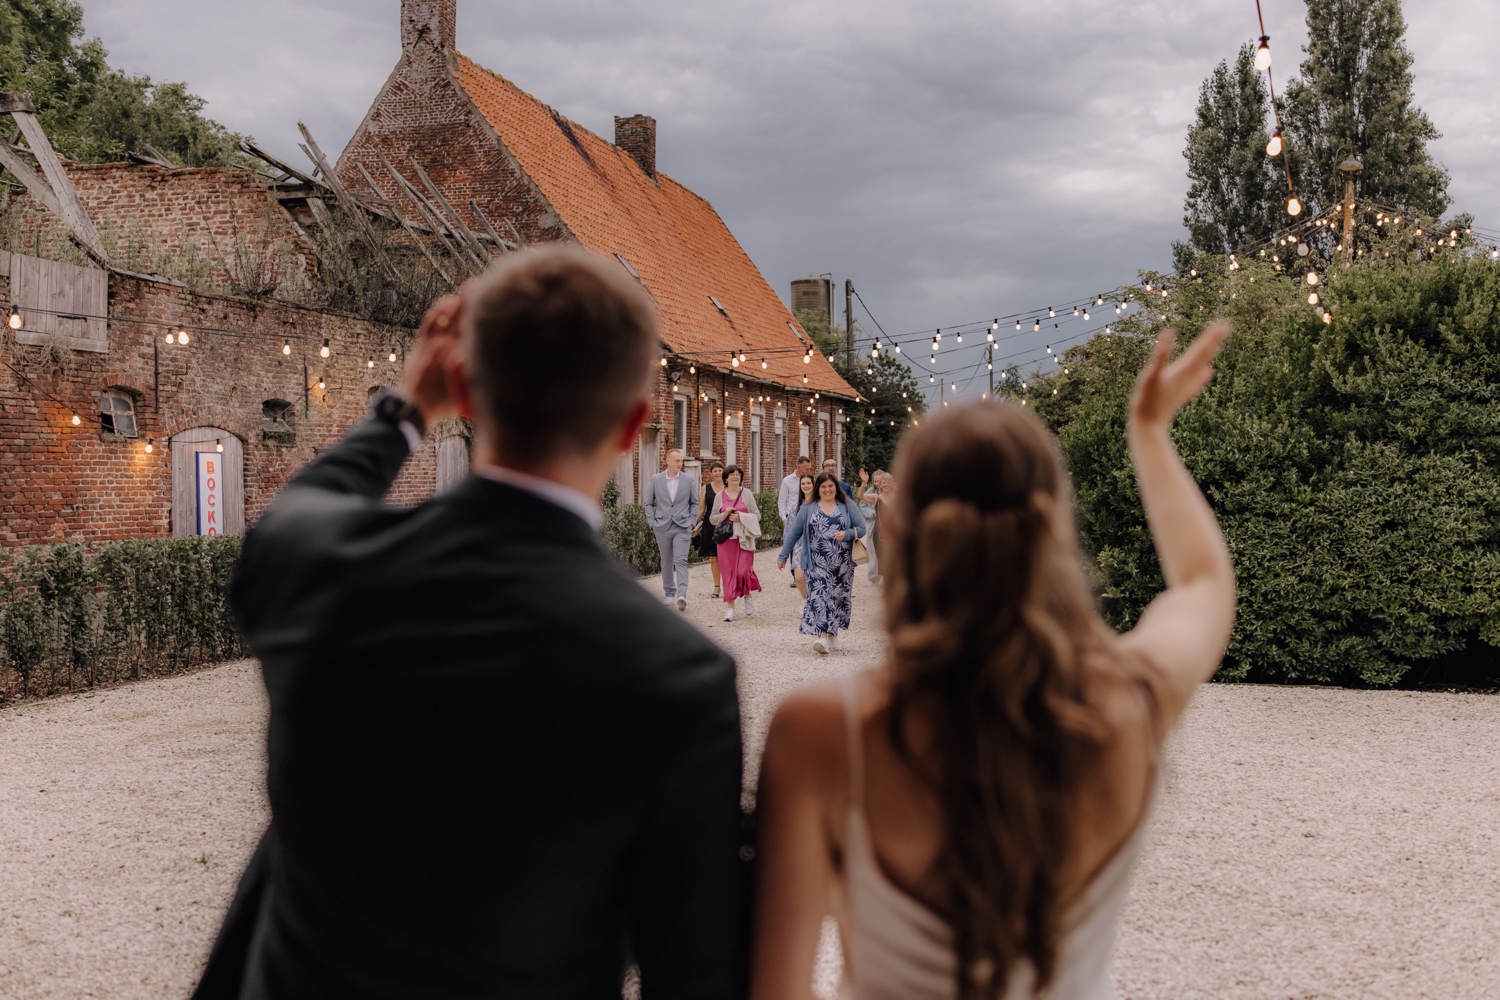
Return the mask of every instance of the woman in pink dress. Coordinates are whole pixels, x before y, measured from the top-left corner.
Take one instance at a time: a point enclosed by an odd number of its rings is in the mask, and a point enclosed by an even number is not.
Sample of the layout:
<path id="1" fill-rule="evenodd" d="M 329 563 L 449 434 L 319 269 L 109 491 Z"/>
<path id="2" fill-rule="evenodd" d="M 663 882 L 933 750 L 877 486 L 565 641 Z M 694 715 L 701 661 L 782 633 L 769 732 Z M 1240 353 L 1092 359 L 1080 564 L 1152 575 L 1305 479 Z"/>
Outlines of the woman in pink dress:
<path id="1" fill-rule="evenodd" d="M 755 552 L 742 547 L 738 538 L 730 535 L 727 540 L 718 542 L 717 548 L 722 584 L 722 598 L 726 605 L 724 621 L 733 621 L 735 614 L 735 601 L 743 596 L 745 616 L 753 616 L 755 609 L 752 594 L 762 590 L 753 566 Z M 737 465 L 729 465 L 723 472 L 724 485 L 709 520 L 716 530 L 721 524 L 738 522 L 742 512 L 760 517 L 754 494 L 742 488 L 743 472 Z"/>

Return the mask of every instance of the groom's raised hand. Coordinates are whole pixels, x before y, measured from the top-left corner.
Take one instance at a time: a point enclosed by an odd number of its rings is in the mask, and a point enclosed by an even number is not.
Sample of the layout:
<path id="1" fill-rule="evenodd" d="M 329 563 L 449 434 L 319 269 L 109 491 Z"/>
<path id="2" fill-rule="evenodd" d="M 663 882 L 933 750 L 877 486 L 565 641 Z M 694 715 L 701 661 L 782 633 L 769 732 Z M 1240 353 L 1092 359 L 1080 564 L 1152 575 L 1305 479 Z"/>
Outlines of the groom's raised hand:
<path id="1" fill-rule="evenodd" d="M 417 339 L 402 376 L 401 388 L 418 408 L 427 427 L 431 428 L 437 421 L 461 415 L 462 400 L 449 371 L 457 364 L 460 323 L 464 301 L 459 294 L 450 294 L 439 299 L 428 309 L 421 322 Z"/>

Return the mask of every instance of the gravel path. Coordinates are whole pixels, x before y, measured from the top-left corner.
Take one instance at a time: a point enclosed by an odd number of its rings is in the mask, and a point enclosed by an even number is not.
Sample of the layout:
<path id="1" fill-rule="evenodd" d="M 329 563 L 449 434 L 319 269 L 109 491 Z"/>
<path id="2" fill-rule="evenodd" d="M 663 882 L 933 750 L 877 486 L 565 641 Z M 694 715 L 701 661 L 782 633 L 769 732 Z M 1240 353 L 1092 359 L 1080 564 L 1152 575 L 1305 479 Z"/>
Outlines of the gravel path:
<path id="1" fill-rule="evenodd" d="M 1500 996 L 1500 834 L 1500 697 L 1213 685 L 1203 691 L 1166 755 L 1167 792 L 1128 907 L 1115 971 L 1125 998 L 1447 998 Z M 0 998 L 179 998 L 191 989 L 233 885 L 267 817 L 262 788 L 264 699 L 255 665 L 244 661 L 181 677 L 0 710 Z M 748 755 L 754 762 L 775 704 L 799 684 L 871 665 L 880 655 L 876 593 L 861 577 L 856 590 L 854 628 L 842 653 L 819 657 L 795 630 L 798 600 L 767 552 L 756 560 L 765 588 L 756 617 L 722 623 L 722 605 L 708 600 L 708 568 L 694 566 L 688 617 L 739 658 Z M 818 970 L 825 991 L 838 969 L 830 955 Z"/>

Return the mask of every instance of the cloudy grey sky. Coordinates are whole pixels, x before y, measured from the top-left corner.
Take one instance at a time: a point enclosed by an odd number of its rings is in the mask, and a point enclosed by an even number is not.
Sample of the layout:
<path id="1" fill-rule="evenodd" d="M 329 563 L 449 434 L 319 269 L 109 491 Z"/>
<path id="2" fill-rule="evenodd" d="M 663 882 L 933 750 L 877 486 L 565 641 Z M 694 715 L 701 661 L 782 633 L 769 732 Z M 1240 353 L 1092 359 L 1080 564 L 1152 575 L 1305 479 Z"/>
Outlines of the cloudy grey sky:
<path id="1" fill-rule="evenodd" d="M 1085 296 L 1133 280 L 1138 268 L 1167 268 L 1170 241 L 1182 237 L 1183 140 L 1203 77 L 1257 33 L 1254 0 L 947 0 L 612 0 L 552 0 L 548 3 L 459 0 L 459 49 L 608 139 L 614 114 L 648 113 L 657 117 L 659 167 L 710 200 L 784 298 L 791 278 L 821 271 L 852 278 L 885 329 L 893 334 L 927 330 Z M 87 30 L 103 39 L 114 65 L 161 80 L 182 80 L 208 100 L 210 115 L 297 163 L 296 121 L 303 118 L 330 152 L 346 142 L 398 57 L 397 0 L 84 0 Z M 1500 149 L 1500 72 L 1485 47 L 1500 35 L 1500 5 L 1490 0 L 1407 0 L 1418 101 L 1444 133 L 1434 151 L 1451 172 L 1455 209 L 1473 212 L 1481 224 L 1500 228 L 1500 191 L 1494 168 Z M 1300 61 L 1304 36 L 1302 0 L 1263 0 L 1279 88 Z"/>

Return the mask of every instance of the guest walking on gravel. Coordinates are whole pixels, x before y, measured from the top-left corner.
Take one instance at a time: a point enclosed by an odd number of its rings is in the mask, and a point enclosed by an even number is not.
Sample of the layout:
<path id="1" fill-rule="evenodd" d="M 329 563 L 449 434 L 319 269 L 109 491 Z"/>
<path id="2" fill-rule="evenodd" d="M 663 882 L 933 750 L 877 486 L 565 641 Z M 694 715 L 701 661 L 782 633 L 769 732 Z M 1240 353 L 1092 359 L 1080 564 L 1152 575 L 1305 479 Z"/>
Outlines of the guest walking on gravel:
<path id="1" fill-rule="evenodd" d="M 836 476 L 824 471 L 813 480 L 817 502 L 804 504 L 786 533 L 782 550 L 778 558 L 778 568 L 783 568 L 801 541 L 801 570 L 806 581 L 807 595 L 799 628 L 801 634 L 814 636 L 813 647 L 820 655 L 838 649 L 838 632 L 850 628 L 855 565 L 851 547 L 866 531 L 865 521 L 853 499 L 846 496 Z"/>
<path id="2" fill-rule="evenodd" d="M 802 480 L 812 475 L 812 464 L 807 455 L 800 455 L 797 460 L 794 471 L 783 479 L 780 485 L 778 497 L 778 510 L 784 527 L 789 525 L 800 503 L 800 492 Z M 794 575 L 792 586 L 800 586 Z M 804 588 L 802 596 L 806 597 Z"/>
<path id="3" fill-rule="evenodd" d="M 718 600 L 721 592 L 721 572 L 718 559 L 717 546 L 713 539 L 714 530 L 710 520 L 718 495 L 723 489 L 723 463 L 715 460 L 708 466 L 708 474 L 699 490 L 699 507 L 701 518 L 695 531 L 696 543 L 699 553 L 709 561 L 714 587 L 710 597 Z"/>
<path id="4" fill-rule="evenodd" d="M 872 524 L 869 534 L 870 544 L 870 560 L 868 566 L 868 578 L 873 582 L 879 582 L 882 572 L 880 568 L 886 534 L 882 527 L 882 514 L 888 510 L 896 488 L 894 478 L 885 470 L 878 470 L 870 477 L 861 469 L 862 489 L 859 497 L 862 506 L 868 504 L 870 508 L 867 518 Z"/>
<path id="5" fill-rule="evenodd" d="M 802 570 L 802 560 L 801 555 L 806 543 L 805 537 L 797 542 L 791 553 L 792 576 L 802 598 L 806 600 L 808 594 L 805 577 Z M 814 486 L 815 477 L 810 471 L 800 479 L 799 494 L 791 518 L 785 522 L 787 527 L 805 505 L 811 504 L 815 501 Z"/>
<path id="6" fill-rule="evenodd" d="M 735 616 L 735 600 L 744 598 L 744 611 L 747 617 L 755 614 L 753 595 L 762 589 L 754 569 L 755 548 L 742 545 L 743 529 L 737 530 L 742 521 L 753 517 L 757 526 L 754 534 L 759 535 L 759 510 L 753 493 L 742 488 L 743 472 L 737 465 L 728 465 L 724 471 L 724 488 L 720 493 L 710 522 L 714 525 L 723 589 L 722 599 L 726 606 L 724 621 L 733 621 Z"/>
<path id="7" fill-rule="evenodd" d="M 874 671 L 799 691 L 783 702 L 770 725 L 758 788 L 759 834 L 752 1000 L 806 999 L 824 914 L 836 913 L 847 959 L 842 996 L 854 1000 L 1099 999 L 1113 996 L 1109 960 L 1131 878 L 1159 789 L 1161 744 L 1224 653 L 1234 615 L 1236 584 L 1229 552 L 1212 512 L 1174 448 L 1169 429 L 1176 412 L 1204 388 L 1228 331 L 1223 325 L 1205 332 L 1171 364 L 1173 334 L 1163 334 L 1131 400 L 1125 438 L 1166 586 L 1129 633 L 1117 636 L 1098 616 L 1085 579 L 1063 469 L 1049 431 L 1029 410 L 1009 404 L 981 403 L 945 410 L 903 439 L 896 465 L 902 495 L 884 511 L 888 658 Z"/>
<path id="8" fill-rule="evenodd" d="M 649 484 L 644 509 L 645 515 L 657 538 L 660 554 L 665 603 L 685 612 L 688 592 L 688 560 L 692 529 L 699 516 L 699 499 L 694 483 L 682 471 L 684 456 L 680 449 L 673 448 L 667 452 L 665 470 L 653 476 Z"/>
<path id="9" fill-rule="evenodd" d="M 667 612 L 601 544 L 597 497 L 651 415 L 660 341 L 650 298 L 614 264 L 577 249 L 552 247 L 515 253 L 427 312 L 399 390 L 378 396 L 370 415 L 301 470 L 247 534 L 231 588 L 231 609 L 262 669 L 269 700 L 266 776 L 271 822 L 243 875 L 195 995 L 196 1000 L 454 1000 L 478 997 L 617 998 L 630 961 L 638 965 L 647 997 L 732 1000 L 743 995 L 741 732 L 733 661 L 675 612 Z M 464 482 L 412 509 L 391 508 L 381 500 L 430 425 L 456 415 L 474 422 L 474 470 Z M 536 378 L 562 348 L 592 359 L 565 380 Z"/>

